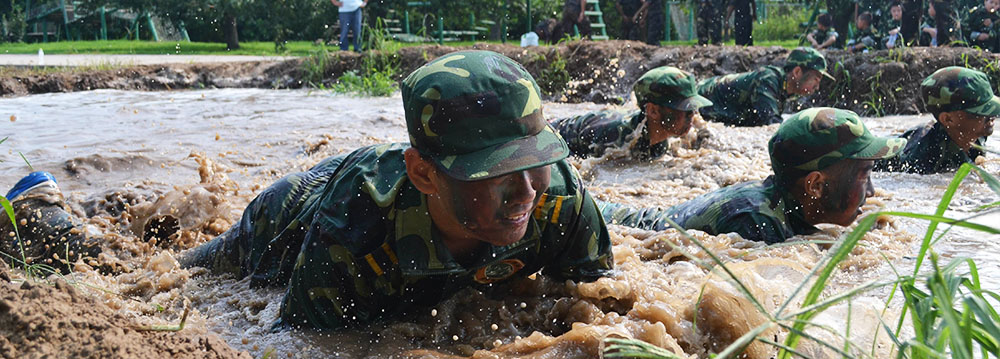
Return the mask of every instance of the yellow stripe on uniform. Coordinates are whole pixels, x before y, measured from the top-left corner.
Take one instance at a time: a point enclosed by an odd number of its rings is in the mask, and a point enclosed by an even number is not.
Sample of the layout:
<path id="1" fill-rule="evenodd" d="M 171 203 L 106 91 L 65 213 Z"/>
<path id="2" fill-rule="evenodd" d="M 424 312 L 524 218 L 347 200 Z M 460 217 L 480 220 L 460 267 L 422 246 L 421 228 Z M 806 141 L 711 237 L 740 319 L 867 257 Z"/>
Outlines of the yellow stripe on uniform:
<path id="1" fill-rule="evenodd" d="M 562 204 L 564 197 L 562 196 L 557 196 L 556 201 L 554 208 L 553 214 L 551 219 L 551 223 L 555 224 L 558 223 L 558 219 L 560 214 Z"/>
<path id="2" fill-rule="evenodd" d="M 547 193 L 543 193 L 543 194 L 540 198 L 534 212 L 534 217 L 537 219 L 542 217 L 543 213 L 543 209 L 546 203 L 548 197 Z"/>
<path id="3" fill-rule="evenodd" d="M 383 250 L 389 258 L 392 263 L 397 264 L 399 263 L 397 258 L 395 254 L 392 250 L 388 243 L 383 243 L 383 245 L 381 246 Z"/>
<path id="4" fill-rule="evenodd" d="M 372 254 L 368 254 L 364 257 L 368 263 L 377 276 L 381 276 L 383 274 L 383 270 L 380 267 L 376 262 Z"/>

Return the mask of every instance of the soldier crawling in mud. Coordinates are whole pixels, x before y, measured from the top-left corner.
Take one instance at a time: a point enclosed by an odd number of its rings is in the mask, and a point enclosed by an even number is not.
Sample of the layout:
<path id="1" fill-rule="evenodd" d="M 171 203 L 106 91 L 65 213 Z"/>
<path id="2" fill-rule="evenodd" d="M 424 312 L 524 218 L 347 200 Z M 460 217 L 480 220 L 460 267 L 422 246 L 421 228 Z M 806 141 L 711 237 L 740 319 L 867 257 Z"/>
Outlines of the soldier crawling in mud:
<path id="1" fill-rule="evenodd" d="M 630 113 L 612 110 L 592 112 L 577 116 L 553 120 L 551 124 L 567 142 L 572 154 L 579 157 L 602 156 L 608 148 L 627 148 L 630 155 L 634 158 L 644 160 L 654 159 L 663 155 L 668 148 L 667 139 L 672 136 L 682 136 L 690 130 L 695 112 L 699 109 L 712 103 L 696 93 L 694 75 L 676 68 L 664 66 L 649 71 L 639 78 L 633 87 L 639 109 Z"/>
<path id="2" fill-rule="evenodd" d="M 707 120 L 719 122 L 735 126 L 760 126 L 782 122 L 781 112 L 787 94 L 802 95 L 811 94 L 818 90 L 822 76 L 832 77 L 826 72 L 827 62 L 821 53 L 811 48 L 799 47 L 790 52 L 783 67 L 769 65 L 753 71 L 714 77 L 703 80 L 698 84 L 698 93 L 710 100 L 713 104 L 700 110 L 701 116 Z"/>
<path id="3" fill-rule="evenodd" d="M 982 149 L 988 136 L 992 134 L 994 121 L 1000 114 L 1000 98 L 994 95 L 988 76 L 979 71 L 961 67 L 946 67 L 936 71 L 921 82 L 921 98 L 936 121 L 910 129 L 900 136 L 909 141 L 898 157 L 876 162 L 875 171 L 894 171 L 926 174 L 953 171 L 964 163 L 971 162 L 984 154 Z"/>
<path id="4" fill-rule="evenodd" d="M 276 327 L 344 328 L 396 315 L 418 306 L 432 305 L 465 287 L 489 284 L 538 272 L 561 279 L 595 280 L 613 267 L 609 234 L 592 198 L 585 190 L 575 170 L 564 160 L 570 150 L 543 118 L 539 88 L 529 73 L 513 60 L 489 51 L 464 51 L 446 55 L 414 71 L 401 83 L 410 143 L 373 145 L 322 161 L 308 171 L 287 176 L 259 194 L 248 206 L 239 222 L 222 235 L 181 255 L 181 265 L 206 267 L 215 272 L 250 277 L 251 286 L 287 286 Z M 62 248 L 50 248 L 62 229 L 74 227 L 63 210 L 61 216 L 23 222 L 21 233 L 33 256 L 48 258 Z M 57 203 L 31 202 L 39 189 L 58 191 L 51 175 L 33 175 L 23 178 L 9 195 L 20 214 L 36 211 L 61 212 Z M 3 243 L 19 246 L 14 239 Z"/>
<path id="5" fill-rule="evenodd" d="M 660 208 L 634 208 L 611 203 L 600 203 L 599 207 L 608 223 L 653 230 L 663 230 L 671 227 L 670 220 L 683 228 L 700 230 L 713 235 L 735 232 L 747 239 L 771 244 L 781 242 L 793 236 L 817 232 L 816 224 L 829 223 L 846 226 L 855 221 L 866 198 L 875 192 L 869 177 L 874 161 L 895 156 L 906 144 L 906 139 L 874 137 L 857 115 L 850 111 L 831 108 L 811 108 L 795 114 L 781 125 L 768 143 L 773 175 L 762 181 L 754 181 L 725 187 L 664 210 Z"/>

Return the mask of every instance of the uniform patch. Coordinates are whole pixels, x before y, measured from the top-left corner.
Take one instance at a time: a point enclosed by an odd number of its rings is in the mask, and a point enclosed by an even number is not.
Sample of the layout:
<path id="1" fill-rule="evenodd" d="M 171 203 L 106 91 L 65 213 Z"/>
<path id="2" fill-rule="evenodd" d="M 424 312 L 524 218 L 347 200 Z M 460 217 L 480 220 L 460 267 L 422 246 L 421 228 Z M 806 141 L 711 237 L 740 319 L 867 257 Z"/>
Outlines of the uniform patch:
<path id="1" fill-rule="evenodd" d="M 517 259 L 508 259 L 493 263 L 492 263 L 479 269 L 475 275 L 475 280 L 480 283 L 484 284 L 496 282 L 508 278 L 512 275 L 520 270 L 524 267 L 524 263 Z"/>

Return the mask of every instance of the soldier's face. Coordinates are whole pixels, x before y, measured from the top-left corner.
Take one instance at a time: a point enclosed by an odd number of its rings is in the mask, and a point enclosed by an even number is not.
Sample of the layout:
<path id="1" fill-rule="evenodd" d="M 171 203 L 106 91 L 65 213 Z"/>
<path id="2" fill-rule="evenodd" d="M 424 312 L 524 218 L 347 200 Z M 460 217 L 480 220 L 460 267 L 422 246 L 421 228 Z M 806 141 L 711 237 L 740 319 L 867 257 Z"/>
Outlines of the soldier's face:
<path id="1" fill-rule="evenodd" d="M 793 71 L 791 81 L 786 85 L 789 92 L 798 95 L 806 95 L 811 94 L 818 90 L 823 75 L 818 70 L 806 70 L 802 67 L 798 67 L 792 70 Z"/>
<path id="2" fill-rule="evenodd" d="M 826 190 L 820 199 L 821 217 L 817 223 L 831 223 L 843 226 L 847 226 L 853 223 L 862 212 L 861 208 L 867 197 L 874 195 L 874 188 L 870 179 L 870 174 L 873 167 L 874 161 L 870 160 L 844 160 L 823 170 L 827 177 Z"/>
<path id="3" fill-rule="evenodd" d="M 446 211 L 458 224 L 463 237 L 489 243 L 496 246 L 504 246 L 515 243 L 524 236 L 536 204 L 549 185 L 551 169 L 550 164 L 493 178 L 475 181 L 460 181 L 442 174 L 446 179 L 440 194 Z"/>
<path id="4" fill-rule="evenodd" d="M 1000 9 L 1000 0 L 985 0 L 984 3 L 986 9 L 990 12 L 995 12 L 999 7 Z"/>
<path id="5" fill-rule="evenodd" d="M 900 6 L 893 6 L 890 10 L 891 15 L 894 21 L 895 20 L 901 20 L 902 16 L 902 7 Z"/>
<path id="6" fill-rule="evenodd" d="M 942 121 L 951 139 L 957 143 L 961 148 L 966 149 L 978 138 L 990 136 L 993 132 L 995 117 L 979 115 L 964 111 L 955 111 L 950 114 L 954 119 Z"/>

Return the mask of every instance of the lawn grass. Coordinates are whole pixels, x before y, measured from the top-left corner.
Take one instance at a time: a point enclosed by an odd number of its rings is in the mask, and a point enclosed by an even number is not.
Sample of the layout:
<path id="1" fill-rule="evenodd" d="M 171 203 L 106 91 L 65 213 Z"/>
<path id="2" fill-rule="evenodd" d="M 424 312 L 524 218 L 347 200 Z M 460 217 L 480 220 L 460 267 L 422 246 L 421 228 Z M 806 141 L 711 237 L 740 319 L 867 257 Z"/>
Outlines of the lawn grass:
<path id="1" fill-rule="evenodd" d="M 187 42 L 157 41 L 110 40 L 108 41 L 67 41 L 43 43 L 8 43 L 0 44 L 0 54 L 36 54 L 40 48 L 47 54 L 129 54 L 176 55 L 243 55 L 266 56 L 306 56 L 319 47 L 313 43 L 306 41 L 298 41 L 288 42 L 284 52 L 277 52 L 273 42 L 241 42 L 241 49 L 229 51 L 224 43 Z M 791 49 L 798 46 L 797 40 L 783 40 L 781 41 L 758 41 L 758 46 L 780 46 Z M 409 43 L 392 41 L 386 46 L 387 50 L 394 51 L 404 47 L 434 44 L 429 42 L 421 43 Z M 672 41 L 660 43 L 666 46 L 694 46 L 696 41 Z M 468 47 L 477 42 L 460 41 L 458 42 L 446 42 L 445 46 Z M 332 50 L 337 47 L 326 46 Z M 499 43 L 499 41 L 492 41 L 488 43 Z M 733 45 L 730 40 L 726 45 Z M 507 43 L 516 44 L 516 42 L 510 41 Z"/>

